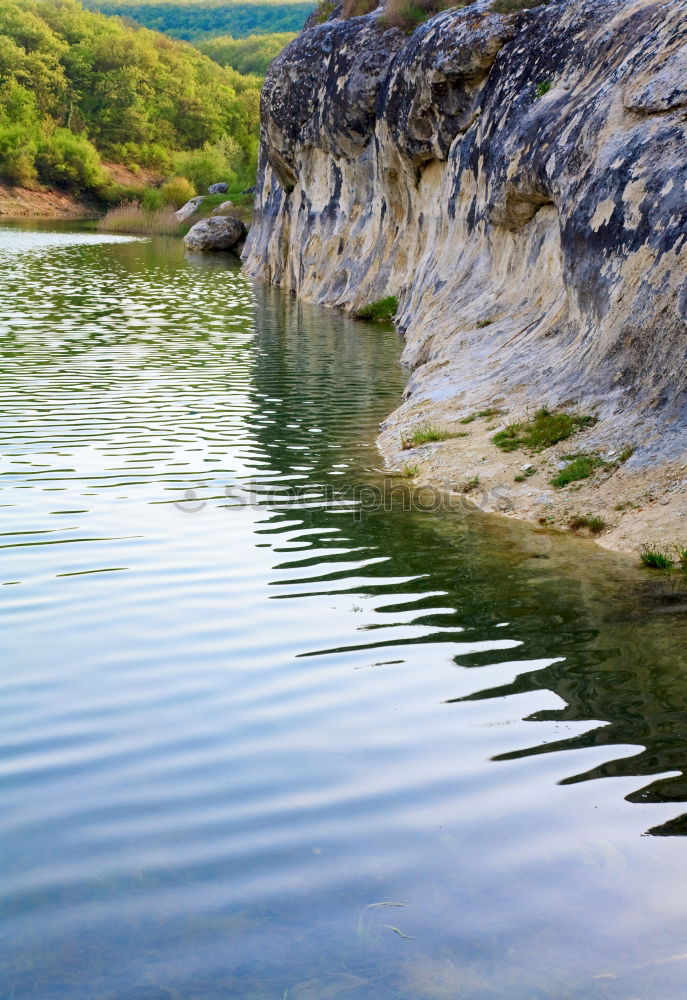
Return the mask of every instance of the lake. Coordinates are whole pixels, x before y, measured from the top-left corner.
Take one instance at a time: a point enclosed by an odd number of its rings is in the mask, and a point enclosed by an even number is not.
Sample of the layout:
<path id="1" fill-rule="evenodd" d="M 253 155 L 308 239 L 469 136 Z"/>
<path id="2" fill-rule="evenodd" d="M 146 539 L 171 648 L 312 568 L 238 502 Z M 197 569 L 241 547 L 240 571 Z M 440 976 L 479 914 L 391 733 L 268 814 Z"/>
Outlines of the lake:
<path id="1" fill-rule="evenodd" d="M 687 599 L 680 579 L 657 576 L 593 544 L 444 503 L 383 472 L 374 442 L 380 422 L 400 401 L 406 379 L 395 332 L 342 317 L 250 281 L 232 256 L 188 257 L 177 240 L 106 237 L 75 225 L 0 225 L 0 485 L 2 640 L 0 756 L 0 996 L 9 1000 L 455 1000 L 675 1000 L 684 996 L 687 844 Z"/>

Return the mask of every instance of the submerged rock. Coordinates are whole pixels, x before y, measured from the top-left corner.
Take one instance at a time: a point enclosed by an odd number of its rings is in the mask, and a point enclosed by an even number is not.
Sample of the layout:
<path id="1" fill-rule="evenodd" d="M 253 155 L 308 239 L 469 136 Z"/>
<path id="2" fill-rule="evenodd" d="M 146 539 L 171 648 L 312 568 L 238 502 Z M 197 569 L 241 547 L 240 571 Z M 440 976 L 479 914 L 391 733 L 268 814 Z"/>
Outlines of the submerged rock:
<path id="1" fill-rule="evenodd" d="M 203 196 L 196 196 L 188 201 L 185 205 L 175 212 L 176 219 L 180 222 L 187 221 L 199 208 L 203 201 Z"/>
<path id="2" fill-rule="evenodd" d="M 216 217 L 202 220 L 194 225 L 184 238 L 184 245 L 191 250 L 205 252 L 232 250 L 245 239 L 246 228 L 240 220 L 230 217 Z"/>

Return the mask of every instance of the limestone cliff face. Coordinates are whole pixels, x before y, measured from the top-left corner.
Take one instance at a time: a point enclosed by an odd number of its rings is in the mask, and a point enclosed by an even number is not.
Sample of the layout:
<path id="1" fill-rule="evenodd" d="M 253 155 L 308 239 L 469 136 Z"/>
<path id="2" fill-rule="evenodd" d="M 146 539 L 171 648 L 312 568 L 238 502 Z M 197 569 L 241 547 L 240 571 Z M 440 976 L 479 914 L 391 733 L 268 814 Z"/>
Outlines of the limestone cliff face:
<path id="1" fill-rule="evenodd" d="M 396 29 L 384 30 L 377 13 L 347 20 L 333 19 L 304 31 L 273 64 L 263 92 L 261 161 L 256 218 L 246 250 L 250 271 L 315 302 L 353 310 L 389 294 L 399 296 L 398 325 L 406 337 L 405 359 L 414 370 L 400 418 L 415 414 L 458 418 L 478 405 L 499 400 L 514 414 L 528 405 L 577 405 L 602 417 L 590 440 L 622 436 L 639 444 L 634 463 L 687 451 L 687 7 L 684 0 L 566 0 L 507 16 L 491 12 L 489 0 L 438 15 L 407 37 Z"/>

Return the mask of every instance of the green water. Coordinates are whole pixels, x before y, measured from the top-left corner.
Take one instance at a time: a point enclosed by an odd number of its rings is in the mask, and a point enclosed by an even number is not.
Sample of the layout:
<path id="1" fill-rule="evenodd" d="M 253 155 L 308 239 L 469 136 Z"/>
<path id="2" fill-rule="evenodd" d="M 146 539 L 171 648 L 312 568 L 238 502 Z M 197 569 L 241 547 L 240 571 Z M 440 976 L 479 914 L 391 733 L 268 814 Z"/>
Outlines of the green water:
<path id="1" fill-rule="evenodd" d="M 0 997 L 10 1000 L 393 1000 L 678 999 L 684 995 L 687 902 L 682 884 L 686 850 L 687 600 L 681 582 L 653 575 L 592 545 L 472 512 L 422 509 L 423 500 L 381 473 L 374 440 L 379 423 L 399 402 L 405 381 L 396 334 L 310 307 L 248 280 L 230 257 L 188 258 L 174 240 L 131 241 L 53 227 L 0 227 L 0 598 L 3 610 L 0 751 Z"/>

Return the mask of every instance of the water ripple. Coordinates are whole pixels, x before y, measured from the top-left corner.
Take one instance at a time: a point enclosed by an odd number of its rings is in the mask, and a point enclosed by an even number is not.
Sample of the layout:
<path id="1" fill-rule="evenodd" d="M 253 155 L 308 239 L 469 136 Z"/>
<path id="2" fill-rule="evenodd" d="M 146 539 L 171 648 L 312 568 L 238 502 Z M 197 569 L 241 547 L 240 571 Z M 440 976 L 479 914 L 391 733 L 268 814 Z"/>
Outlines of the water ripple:
<path id="1" fill-rule="evenodd" d="M 404 385 L 395 333 L 320 311 L 250 282 L 230 259 L 186 260 L 177 242 L 0 227 L 0 579 L 6 620 L 0 746 L 3 997 L 82 1000 L 274 1000 L 504 998 L 679 997 L 684 903 L 676 874 L 684 842 L 639 836 L 684 832 L 683 750 L 687 728 L 684 622 L 651 612 L 671 599 L 617 558 L 475 515 L 405 511 L 399 499 L 374 512 L 363 507 L 355 488 L 382 483 L 372 445 L 380 420 L 398 403 Z"/>

